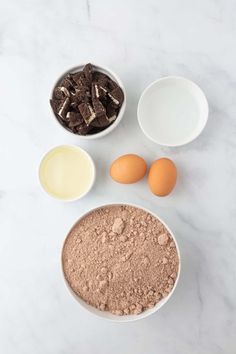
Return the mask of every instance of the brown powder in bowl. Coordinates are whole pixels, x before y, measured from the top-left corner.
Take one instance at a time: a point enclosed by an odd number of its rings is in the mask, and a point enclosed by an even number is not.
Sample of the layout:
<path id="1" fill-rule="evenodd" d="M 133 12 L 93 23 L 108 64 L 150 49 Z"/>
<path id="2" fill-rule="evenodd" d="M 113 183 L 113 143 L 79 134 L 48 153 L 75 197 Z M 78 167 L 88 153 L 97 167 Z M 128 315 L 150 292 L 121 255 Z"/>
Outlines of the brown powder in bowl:
<path id="1" fill-rule="evenodd" d="M 76 224 L 70 232 L 65 242 L 62 254 L 62 259 L 64 274 L 67 281 L 73 292 L 89 304 L 101 310 L 109 311 L 116 315 L 138 314 L 152 307 L 171 292 L 177 277 L 179 266 L 179 260 L 175 242 L 166 228 L 159 220 L 144 210 L 135 207 L 124 205 L 115 205 L 100 208 L 89 213 Z"/>

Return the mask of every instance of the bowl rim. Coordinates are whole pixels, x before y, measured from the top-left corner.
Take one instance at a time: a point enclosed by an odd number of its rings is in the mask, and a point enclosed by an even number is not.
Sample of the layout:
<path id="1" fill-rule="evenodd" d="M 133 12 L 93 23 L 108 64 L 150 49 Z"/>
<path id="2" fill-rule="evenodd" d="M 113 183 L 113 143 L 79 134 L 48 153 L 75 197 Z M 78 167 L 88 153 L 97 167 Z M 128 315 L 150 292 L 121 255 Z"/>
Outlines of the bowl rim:
<path id="1" fill-rule="evenodd" d="M 170 76 L 165 76 L 158 79 L 150 83 L 142 92 L 139 99 L 137 109 L 137 116 L 139 125 L 142 131 L 146 137 L 155 143 L 159 144 L 160 146 L 171 147 L 177 147 L 185 145 L 195 140 L 202 132 L 205 127 L 208 120 L 209 114 L 209 105 L 205 94 L 201 87 L 193 81 L 187 78 L 181 76 L 175 75 L 168 75 Z M 191 85 L 196 88 L 201 96 L 201 105 L 205 105 L 205 111 L 204 117 L 202 113 L 203 118 L 201 118 L 202 124 L 201 126 L 195 135 L 191 135 L 191 136 L 184 139 L 179 143 L 166 143 L 160 142 L 158 138 L 154 138 L 147 133 L 143 127 L 141 120 L 140 113 L 140 107 L 144 98 L 144 97 L 151 88 L 156 85 L 163 81 L 170 80 L 168 79 L 182 81 Z"/>
<path id="2" fill-rule="evenodd" d="M 73 202 L 81 199 L 90 192 L 94 185 L 96 178 L 96 167 L 93 159 L 89 153 L 84 149 L 74 144 L 61 144 L 53 147 L 48 150 L 42 155 L 38 168 L 38 178 L 41 188 L 48 196 L 52 197 L 57 200 L 59 200 L 65 202 Z M 58 197 L 51 193 L 50 193 L 45 189 L 41 180 L 40 174 L 40 170 L 42 166 L 44 159 L 52 152 L 57 149 L 64 147 L 71 147 L 83 152 L 85 154 L 89 161 L 92 168 L 93 176 L 89 188 L 82 194 L 78 197 L 71 198 L 65 199 Z"/>
<path id="3" fill-rule="evenodd" d="M 91 208 L 80 216 L 73 225 L 68 232 L 63 242 L 61 250 L 61 260 L 60 260 L 62 276 L 67 289 L 68 289 L 74 299 L 78 302 L 81 307 L 97 317 L 111 322 L 124 323 L 131 322 L 143 319 L 155 313 L 163 307 L 167 303 L 174 293 L 176 288 L 179 281 L 181 270 L 181 256 L 179 246 L 175 237 L 173 233 L 167 224 L 154 212 L 149 209 L 144 207 L 137 204 L 131 203 L 115 202 L 113 203 L 107 203 L 96 206 Z M 171 235 L 175 243 L 179 261 L 178 273 L 173 287 L 170 293 L 165 298 L 160 301 L 152 308 L 148 309 L 137 315 L 129 315 L 119 316 L 107 311 L 102 311 L 88 304 L 73 291 L 68 282 L 65 275 L 63 264 L 63 255 L 65 244 L 68 238 L 70 233 L 73 229 L 81 220 L 92 212 L 101 208 L 112 206 L 121 206 L 123 205 L 138 208 L 149 213 L 154 217 L 158 219 L 166 228 Z"/>
<path id="4" fill-rule="evenodd" d="M 114 130 L 118 125 L 121 121 L 125 113 L 127 97 L 125 88 L 119 76 L 110 69 L 110 68 L 96 64 L 90 63 L 96 70 L 103 73 L 108 75 L 112 79 L 117 82 L 124 94 L 124 100 L 121 107 L 117 117 L 115 121 L 109 126 L 102 131 L 94 134 L 88 135 L 82 135 L 76 134 L 70 131 L 60 123 L 55 114 L 51 106 L 50 101 L 52 98 L 54 90 L 62 79 L 68 74 L 71 73 L 76 72 L 83 69 L 83 67 L 88 63 L 84 64 L 83 63 L 74 66 L 64 71 L 58 78 L 55 82 L 50 92 L 49 103 L 50 109 L 53 116 L 58 125 L 71 136 L 77 137 L 82 140 L 92 140 L 100 138 L 108 134 Z"/>

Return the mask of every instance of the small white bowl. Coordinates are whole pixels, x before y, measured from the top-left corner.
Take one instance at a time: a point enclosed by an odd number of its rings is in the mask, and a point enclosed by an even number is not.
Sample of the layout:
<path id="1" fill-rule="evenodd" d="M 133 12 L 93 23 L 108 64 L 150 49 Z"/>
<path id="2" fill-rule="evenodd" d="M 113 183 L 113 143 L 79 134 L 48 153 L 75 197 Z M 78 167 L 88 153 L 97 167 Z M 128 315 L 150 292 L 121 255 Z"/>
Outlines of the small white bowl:
<path id="1" fill-rule="evenodd" d="M 100 138 L 108 134 L 116 128 L 122 119 L 126 108 L 126 92 L 123 84 L 120 78 L 111 70 L 105 67 L 101 66 L 95 65 L 91 63 L 96 71 L 98 71 L 107 75 L 108 76 L 118 84 L 122 90 L 124 94 L 124 100 L 117 117 L 115 121 L 109 126 L 102 131 L 94 134 L 89 135 L 82 135 L 76 134 L 72 132 L 62 125 L 58 120 L 51 106 L 52 105 L 50 105 L 52 113 L 58 125 L 65 131 L 71 135 L 76 136 L 81 139 L 86 140 L 91 140 L 95 139 Z M 54 89 L 58 86 L 60 82 L 67 74 L 71 73 L 75 73 L 82 70 L 83 68 L 86 64 L 82 64 L 78 66 L 76 66 L 64 72 L 58 79 L 54 85 L 52 90 L 51 92 L 50 99 L 52 99 Z"/>
<path id="2" fill-rule="evenodd" d="M 197 138 L 204 128 L 207 122 L 209 109 L 207 100 L 203 92 L 198 85 L 191 81 L 182 77 L 168 76 L 155 81 L 146 88 L 142 94 L 139 100 L 137 112 L 139 125 L 146 136 L 154 142 L 164 146 L 180 146 L 188 143 Z"/>
<path id="3" fill-rule="evenodd" d="M 93 186 L 95 182 L 96 174 L 96 170 L 94 162 L 92 158 L 88 153 L 88 152 L 81 148 L 75 145 L 69 144 L 71 145 L 66 144 L 68 145 L 60 145 L 53 148 L 46 152 L 43 156 L 40 163 L 38 171 L 38 176 L 40 184 L 42 188 L 47 194 L 56 199 L 67 202 L 70 202 L 78 200 L 82 198 L 89 193 Z M 61 198 L 53 193 L 49 191 L 43 181 L 41 175 L 43 164 L 46 160 L 49 155 L 54 151 L 64 147 L 72 147 L 72 148 L 77 150 L 85 156 L 89 163 L 91 170 L 91 180 L 89 185 L 87 189 L 84 193 L 74 197 L 75 198 Z"/>
<path id="4" fill-rule="evenodd" d="M 170 229 L 161 218 L 160 218 L 154 213 L 147 209 L 138 205 L 133 204 L 121 203 L 115 203 L 102 205 L 91 209 L 80 217 L 75 223 L 70 230 L 67 236 L 64 241 L 61 254 L 61 264 L 63 277 L 67 287 L 72 295 L 75 299 L 83 308 L 87 310 L 91 313 L 101 318 L 115 322 L 131 322 L 145 318 L 153 314 L 158 311 L 161 307 L 165 305 L 172 296 L 176 288 L 177 284 L 179 280 L 181 268 L 181 261 L 179 248 L 176 240 L 173 233 Z M 105 207 L 113 206 L 115 205 L 125 205 L 135 207 L 143 210 L 149 213 L 160 221 L 166 228 L 171 235 L 175 243 L 178 255 L 179 260 L 179 264 L 178 273 L 176 278 L 175 283 L 171 291 L 168 296 L 164 298 L 156 304 L 153 308 L 145 310 L 145 311 L 137 315 L 126 315 L 120 316 L 112 314 L 111 312 L 98 310 L 98 309 L 88 304 L 76 294 L 74 292 L 67 281 L 64 273 L 62 256 L 65 243 L 68 236 L 77 223 L 87 215 L 93 211 Z"/>

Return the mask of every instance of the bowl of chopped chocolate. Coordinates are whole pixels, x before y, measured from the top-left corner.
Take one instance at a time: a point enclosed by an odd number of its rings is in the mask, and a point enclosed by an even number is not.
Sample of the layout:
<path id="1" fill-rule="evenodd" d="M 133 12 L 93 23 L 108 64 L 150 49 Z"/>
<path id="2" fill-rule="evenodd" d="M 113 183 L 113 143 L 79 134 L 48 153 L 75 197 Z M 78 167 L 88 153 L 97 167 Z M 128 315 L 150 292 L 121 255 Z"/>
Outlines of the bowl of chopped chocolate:
<path id="1" fill-rule="evenodd" d="M 56 121 L 67 131 L 78 136 L 83 139 L 93 139 L 101 137 L 112 131 L 119 123 L 123 117 L 126 105 L 126 96 L 124 87 L 120 79 L 109 69 L 95 65 L 90 64 L 80 65 L 71 69 L 66 71 L 57 81 L 53 88 L 50 99 L 50 104 Z"/>

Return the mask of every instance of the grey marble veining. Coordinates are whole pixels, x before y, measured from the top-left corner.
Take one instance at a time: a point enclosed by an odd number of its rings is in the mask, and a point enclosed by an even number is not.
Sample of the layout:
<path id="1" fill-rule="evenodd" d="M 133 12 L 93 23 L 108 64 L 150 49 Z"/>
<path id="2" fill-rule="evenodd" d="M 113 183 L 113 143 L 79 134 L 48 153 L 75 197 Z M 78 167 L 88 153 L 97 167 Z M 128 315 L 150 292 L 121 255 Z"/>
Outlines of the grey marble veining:
<path id="1" fill-rule="evenodd" d="M 236 2 L 232 0 L 151 0 L 141 1 L 129 0 L 113 1 L 13 0 L 0 2 L 0 71 L 1 117 L 0 140 L 1 157 L 0 184 L 0 352 L 4 354 L 91 354 L 95 353 L 150 354 L 236 354 L 236 221 L 236 168 L 235 164 L 236 142 L 236 51 L 235 46 L 236 24 Z M 101 321 L 83 310 L 71 297 L 64 285 L 60 269 L 60 249 L 66 233 L 78 216 L 90 207 L 113 201 L 133 202 L 153 210 L 168 223 L 178 239 L 182 256 L 182 276 L 175 294 L 168 304 L 152 317 L 138 322 L 122 325 Z M 126 114 L 121 124 L 113 133 L 98 141 L 85 142 L 64 133 L 54 122 L 49 108 L 48 99 L 53 83 L 66 68 L 88 61 L 111 67 L 122 79 L 126 87 L 128 99 Z M 177 148 L 163 148 L 147 140 L 138 127 L 136 115 L 137 102 L 142 91 L 151 81 L 168 74 L 185 76 L 197 82 L 205 91 L 210 107 L 209 121 L 202 135 L 193 143 Z M 62 143 L 75 143 L 87 149 L 95 159 L 98 173 L 95 187 L 89 195 L 82 200 L 71 204 L 61 203 L 46 196 L 39 187 L 37 176 L 38 164 L 43 153 L 51 147 Z M 167 155 L 176 162 L 179 172 L 179 179 L 174 193 L 167 198 L 160 199 L 150 194 L 145 181 L 129 186 L 115 184 L 108 176 L 109 163 L 118 155 L 131 152 L 139 153 L 149 161 Z"/>

